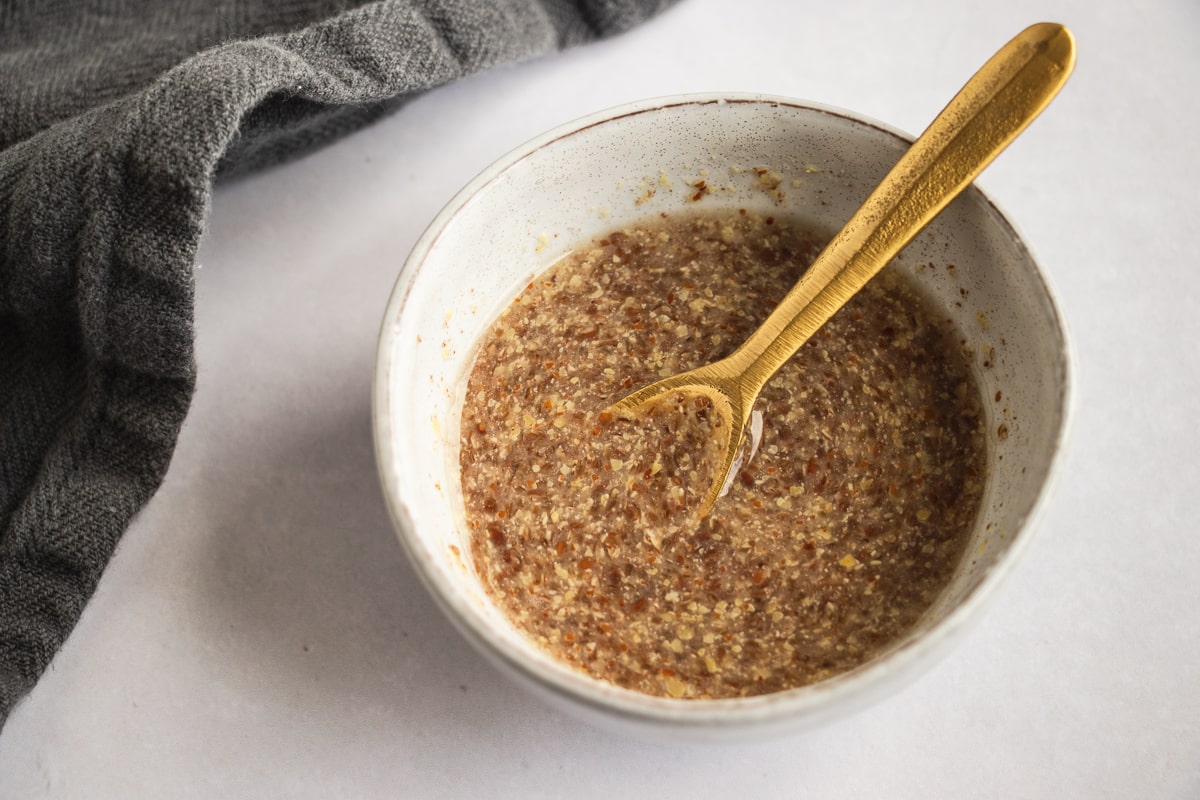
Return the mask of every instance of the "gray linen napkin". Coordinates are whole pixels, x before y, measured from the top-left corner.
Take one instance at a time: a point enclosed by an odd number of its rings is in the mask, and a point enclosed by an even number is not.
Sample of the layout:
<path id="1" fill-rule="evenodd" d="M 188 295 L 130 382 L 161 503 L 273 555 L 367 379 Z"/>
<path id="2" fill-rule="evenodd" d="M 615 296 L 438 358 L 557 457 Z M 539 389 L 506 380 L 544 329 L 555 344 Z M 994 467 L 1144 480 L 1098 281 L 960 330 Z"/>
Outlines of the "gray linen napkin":
<path id="1" fill-rule="evenodd" d="M 193 391 L 193 263 L 215 176 L 236 174 L 295 156 L 375 119 L 422 91 L 494 65 L 535 56 L 626 30 L 674 0 L 201 0 L 109 0 L 99 3 L 18 0 L 0 3 L 0 723 L 40 676 L 76 622 L 127 524 L 162 482 Z"/>

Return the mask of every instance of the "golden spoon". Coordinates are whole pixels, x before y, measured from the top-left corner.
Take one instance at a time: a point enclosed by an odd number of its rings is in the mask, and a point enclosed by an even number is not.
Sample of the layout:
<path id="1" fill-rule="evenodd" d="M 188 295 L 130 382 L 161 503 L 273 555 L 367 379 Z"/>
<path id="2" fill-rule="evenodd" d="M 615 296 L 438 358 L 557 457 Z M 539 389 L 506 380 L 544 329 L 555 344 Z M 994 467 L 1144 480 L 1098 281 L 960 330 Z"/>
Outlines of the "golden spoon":
<path id="1" fill-rule="evenodd" d="M 705 395 L 728 424 L 721 429 L 728 432 L 722 465 L 699 510 L 704 517 L 717 500 L 738 455 L 754 402 L 765 384 L 791 356 L 986 167 L 1051 101 L 1071 73 L 1075 58 L 1074 38 L 1063 25 L 1041 22 L 1027 28 L 1005 45 L 969 80 L 890 171 L 761 326 L 732 354 L 711 364 L 663 379 L 630 393 L 612 407 L 612 411 L 631 411 L 664 394 L 680 390 Z"/>

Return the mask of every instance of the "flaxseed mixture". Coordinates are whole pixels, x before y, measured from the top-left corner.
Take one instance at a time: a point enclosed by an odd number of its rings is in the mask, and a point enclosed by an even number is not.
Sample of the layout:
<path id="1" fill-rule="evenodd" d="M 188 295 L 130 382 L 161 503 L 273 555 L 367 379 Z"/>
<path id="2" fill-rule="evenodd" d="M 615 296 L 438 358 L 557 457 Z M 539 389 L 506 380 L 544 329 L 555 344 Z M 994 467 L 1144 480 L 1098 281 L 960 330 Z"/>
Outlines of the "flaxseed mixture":
<path id="1" fill-rule="evenodd" d="M 660 219 L 609 235 L 558 263 L 528 286 L 486 334 L 469 380 L 463 412 L 460 463 L 473 560 L 495 600 L 518 627 L 558 658 L 596 677 L 644 693 L 687 698 L 722 698 L 760 694 L 808 684 L 857 666 L 906 631 L 944 588 L 960 558 L 979 505 L 985 454 L 978 392 L 944 320 L 932 315 L 899 277 L 887 269 L 828 323 L 768 385 L 757 405 L 766 421 L 760 449 L 707 519 L 697 521 L 692 513 L 708 487 L 717 455 L 706 401 L 680 394 L 635 419 L 614 418 L 604 409 L 637 386 L 727 355 L 765 318 L 820 250 L 811 235 L 782 221 L 743 213 Z"/>

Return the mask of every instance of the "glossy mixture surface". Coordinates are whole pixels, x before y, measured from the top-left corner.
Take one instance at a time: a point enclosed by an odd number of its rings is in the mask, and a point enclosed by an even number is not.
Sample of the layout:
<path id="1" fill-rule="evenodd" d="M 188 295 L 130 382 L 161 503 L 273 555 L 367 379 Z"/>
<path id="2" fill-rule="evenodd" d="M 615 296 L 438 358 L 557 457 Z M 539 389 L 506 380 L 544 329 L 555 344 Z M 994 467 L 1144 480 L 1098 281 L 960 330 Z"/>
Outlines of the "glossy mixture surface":
<path id="1" fill-rule="evenodd" d="M 486 334 L 467 384 L 459 458 L 473 562 L 495 600 L 516 626 L 557 657 L 594 676 L 645 693 L 682 698 L 749 696 L 812 683 L 859 665 L 907 631 L 947 583 L 962 553 L 981 499 L 985 451 L 978 391 L 946 321 L 894 272 L 886 269 L 846 306 L 769 382 L 758 403 L 766 422 L 760 447 L 707 519 L 691 514 L 709 484 L 718 457 L 707 400 L 678 394 L 635 418 L 615 418 L 604 410 L 632 388 L 727 355 L 770 312 L 815 256 L 821 243 L 801 226 L 746 212 L 655 218 L 582 247 L 531 282 Z"/>

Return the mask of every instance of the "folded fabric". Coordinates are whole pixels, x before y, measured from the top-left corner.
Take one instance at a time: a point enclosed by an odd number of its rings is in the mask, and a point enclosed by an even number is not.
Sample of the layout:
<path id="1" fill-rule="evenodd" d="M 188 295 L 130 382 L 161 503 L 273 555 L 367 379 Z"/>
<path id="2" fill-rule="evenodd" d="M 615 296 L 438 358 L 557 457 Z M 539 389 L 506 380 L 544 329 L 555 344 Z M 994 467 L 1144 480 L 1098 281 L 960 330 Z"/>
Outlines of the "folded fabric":
<path id="1" fill-rule="evenodd" d="M 297 155 L 377 118 L 420 92 L 497 64 L 528 58 L 626 30 L 675 0 L 242 0 L 220 4 L 204 0 L 114 0 L 102 4 L 19 0 L 0 4 L 0 723 L 39 677 L 76 622 L 129 521 L 159 487 L 193 392 L 193 263 L 215 176 L 247 171 Z"/>

